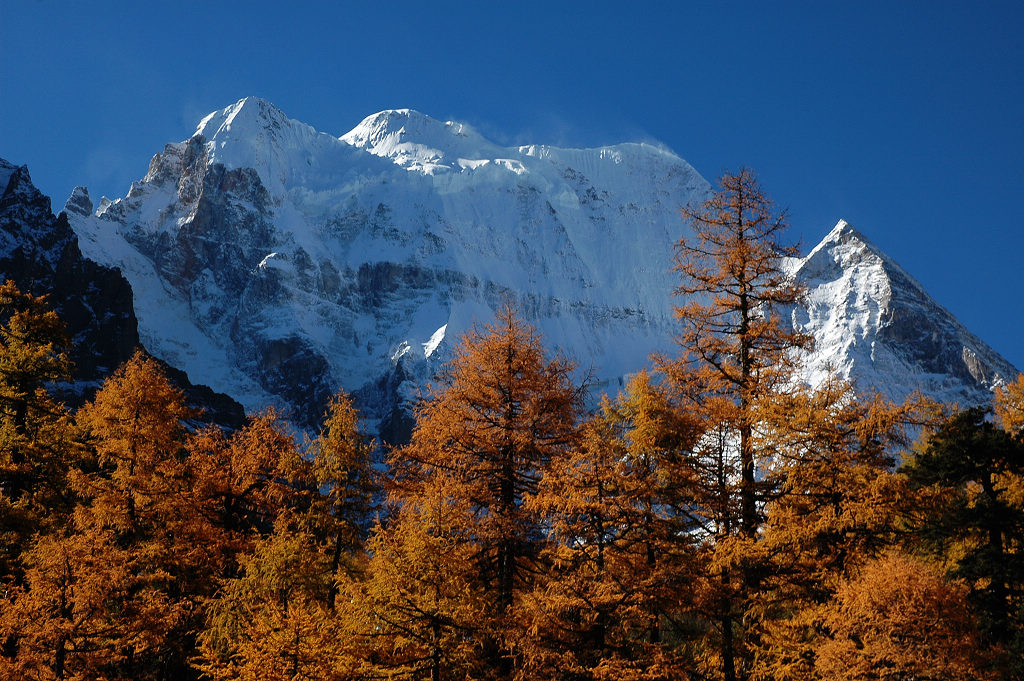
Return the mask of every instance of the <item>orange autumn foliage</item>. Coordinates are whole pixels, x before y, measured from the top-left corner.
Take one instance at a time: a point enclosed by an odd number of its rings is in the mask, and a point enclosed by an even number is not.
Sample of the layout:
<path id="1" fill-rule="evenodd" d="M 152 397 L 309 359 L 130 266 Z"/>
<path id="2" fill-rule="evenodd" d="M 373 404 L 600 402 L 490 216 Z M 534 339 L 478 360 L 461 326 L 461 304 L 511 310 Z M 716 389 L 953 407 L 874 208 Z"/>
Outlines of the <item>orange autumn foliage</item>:
<path id="1" fill-rule="evenodd" d="M 1024 438 L 1024 374 L 1019 374 L 1015 380 L 1010 383 L 996 389 L 996 393 L 993 405 L 995 413 L 1003 429 L 1018 438 Z"/>
<path id="2" fill-rule="evenodd" d="M 34 532 L 55 530 L 66 522 L 75 500 L 67 479 L 68 470 L 75 465 L 83 454 L 78 434 L 66 409 L 47 392 L 48 383 L 70 379 L 69 342 L 62 323 L 43 297 L 21 292 L 10 280 L 0 286 L 0 583 L 21 578 L 20 554 L 26 549 Z"/>
<path id="3" fill-rule="evenodd" d="M 451 479 L 438 475 L 425 484 L 417 496 L 407 500 L 385 526 L 377 526 L 366 547 L 369 554 L 365 581 L 348 580 L 341 589 L 338 607 L 344 632 L 355 644 L 358 678 L 417 678 L 428 679 L 485 678 L 488 668 L 484 645 L 501 627 L 501 613 L 494 610 L 480 585 L 477 564 L 479 551 L 474 534 L 475 525 L 472 512 Z"/>
<path id="4" fill-rule="evenodd" d="M 17 654 L 9 656 L 0 655 L 0 678 L 79 681 L 109 680 L 142 678 L 133 662 L 146 658 L 167 644 L 167 631 L 173 629 L 180 614 L 169 607 L 167 595 L 151 583 L 152 574 L 140 569 L 139 562 L 130 551 L 116 545 L 112 532 L 90 529 L 69 535 L 53 535 L 39 538 L 27 554 L 25 584 L 8 592 L 0 619 L 0 639 L 12 644 Z"/>
<path id="5" fill-rule="evenodd" d="M 550 541 L 541 555 L 546 571 L 535 589 L 524 597 L 517 614 L 527 626 L 517 645 L 523 660 L 522 678 L 570 677 L 576 679 L 672 679 L 688 670 L 675 625 L 692 614 L 694 551 L 690 525 L 680 511 L 693 505 L 694 496 L 688 472 L 680 463 L 697 435 L 695 425 L 671 407 L 663 391 L 641 372 L 615 404 L 605 401 L 602 411 L 585 424 L 580 444 L 566 456 L 551 462 L 530 505 L 544 515 Z"/>
<path id="6" fill-rule="evenodd" d="M 823 619 L 828 631 L 828 638 L 816 651 L 815 666 L 820 677 L 836 681 L 896 681 L 906 679 L 943 679 L 947 681 L 979 681 L 998 678 L 985 668 L 988 660 L 978 635 L 975 621 L 965 602 L 966 588 L 963 584 L 947 582 L 935 571 L 917 559 L 896 553 L 891 553 L 866 565 L 857 577 L 846 581 L 839 587 L 835 599 L 827 605 Z"/>
<path id="7" fill-rule="evenodd" d="M 424 483 L 441 474 L 452 481 L 452 492 L 472 509 L 478 553 L 475 559 L 497 610 L 507 610 L 532 579 L 540 539 L 537 514 L 523 505 L 534 494 L 548 462 L 563 455 L 576 441 L 581 392 L 571 381 L 572 365 L 561 359 L 547 360 L 537 333 L 518 319 L 510 308 L 504 308 L 493 324 L 468 332 L 456 349 L 443 382 L 433 389 L 429 399 L 421 407 L 410 444 L 392 453 L 391 464 L 397 478 L 395 500 L 417 496 Z"/>

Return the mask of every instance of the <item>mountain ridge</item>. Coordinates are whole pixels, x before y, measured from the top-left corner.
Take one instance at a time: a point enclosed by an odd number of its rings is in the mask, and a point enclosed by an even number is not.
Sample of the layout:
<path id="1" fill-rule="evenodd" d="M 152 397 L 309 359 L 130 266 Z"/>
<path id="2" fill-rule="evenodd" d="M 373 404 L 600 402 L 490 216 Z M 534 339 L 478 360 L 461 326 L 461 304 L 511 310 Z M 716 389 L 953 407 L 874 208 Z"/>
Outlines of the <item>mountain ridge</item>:
<path id="1" fill-rule="evenodd" d="M 338 138 L 291 119 L 267 101 L 249 97 L 205 117 L 188 140 L 167 145 L 127 195 L 85 214 L 69 201 L 68 215 L 88 255 L 123 269 L 138 291 L 136 307 L 144 340 L 162 358 L 247 401 L 249 410 L 268 403 L 295 408 L 306 424 L 338 385 L 356 394 L 362 409 L 380 423 L 407 421 L 409 400 L 450 354 L 450 340 L 508 300 L 558 349 L 594 368 L 598 384 L 614 391 L 625 375 L 644 366 L 652 352 L 672 352 L 674 335 L 672 256 L 675 243 L 686 233 L 677 208 L 706 198 L 711 187 L 685 160 L 657 146 L 630 143 L 587 149 L 565 149 L 544 145 L 500 147 L 461 123 L 438 121 L 408 108 L 372 114 Z M 888 381 L 896 398 L 923 373 L 940 375 L 924 358 L 904 349 L 891 357 L 882 351 L 900 344 L 899 309 L 917 314 L 942 308 L 909 295 L 874 305 L 874 319 L 850 307 L 861 327 L 830 323 L 821 305 L 802 315 L 793 310 L 793 323 L 821 336 L 827 349 L 808 373 L 808 382 L 819 380 L 825 367 L 839 368 L 869 391 Z M 850 243 L 867 239 L 841 220 L 843 248 L 828 247 L 828 237 L 795 267 L 825 299 L 844 283 L 865 301 L 914 281 L 895 264 L 872 268 Z M 1010 365 L 945 321 L 934 331 L 952 333 L 958 340 L 933 346 L 956 377 L 948 386 L 934 376 L 920 384 L 926 389 L 974 400 Z M 969 341 L 975 372 L 951 348 Z M 833 256 L 846 258 L 858 275 L 846 277 Z M 885 369 L 903 373 L 896 382 L 885 378 Z M 879 355 L 862 352 L 875 341 Z M 905 344 L 922 341 L 904 333 Z"/>
<path id="2" fill-rule="evenodd" d="M 104 380 L 141 348 L 131 286 L 117 269 L 101 265 L 83 256 L 77 236 L 71 229 L 66 211 L 54 217 L 50 200 L 35 187 L 26 166 L 16 166 L 0 158 L 0 273 L 0 280 L 11 280 L 23 291 L 47 296 L 47 301 L 60 316 L 72 343 L 69 353 L 73 365 L 71 383 L 53 386 L 61 399 L 77 406 L 90 397 Z M 239 427 L 244 417 L 241 406 L 227 396 L 191 382 L 186 372 L 162 362 L 169 377 L 185 394 L 187 403 L 203 412 L 198 422 L 213 422 L 229 427 Z M 78 189 L 68 200 L 65 209 L 75 214 L 90 213 L 94 208 L 86 190 Z"/>

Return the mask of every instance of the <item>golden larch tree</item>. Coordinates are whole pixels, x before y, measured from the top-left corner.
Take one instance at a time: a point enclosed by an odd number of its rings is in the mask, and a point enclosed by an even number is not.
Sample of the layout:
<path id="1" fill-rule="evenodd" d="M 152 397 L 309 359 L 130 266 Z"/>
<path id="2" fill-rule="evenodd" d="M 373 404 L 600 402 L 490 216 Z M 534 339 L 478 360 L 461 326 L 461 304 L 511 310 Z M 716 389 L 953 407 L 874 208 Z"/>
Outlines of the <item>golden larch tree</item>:
<path id="1" fill-rule="evenodd" d="M 753 172 L 745 168 L 720 178 L 720 189 L 699 206 L 681 209 L 693 235 L 677 244 L 675 271 L 681 276 L 677 292 L 687 298 L 675 311 L 682 328 L 677 340 L 683 353 L 679 360 L 658 362 L 683 403 L 704 419 L 706 434 L 694 453 L 704 461 L 699 467 L 707 474 L 708 508 L 712 515 L 716 555 L 711 565 L 719 583 L 715 619 L 720 633 L 720 667 L 726 681 L 748 677 L 754 641 L 744 641 L 754 633 L 736 629 L 746 618 L 747 599 L 758 591 L 762 570 L 757 546 L 766 503 L 779 481 L 772 473 L 773 460 L 780 445 L 778 431 L 759 428 L 759 407 L 793 386 L 798 350 L 810 346 L 810 339 L 783 321 L 779 315 L 799 301 L 802 291 L 785 273 L 783 259 L 797 254 L 797 249 L 782 242 L 787 225 L 785 211 L 779 211 L 760 187 Z"/>
<path id="2" fill-rule="evenodd" d="M 998 678 L 987 666 L 991 659 L 982 645 L 973 616 L 966 603 L 966 587 L 962 583 L 948 582 L 935 570 L 919 560 L 901 553 L 890 553 L 864 566 L 858 576 L 843 582 L 834 599 L 827 604 L 824 617 L 828 638 L 818 647 L 815 658 L 817 677 L 845 681 L 897 681 L 905 679 L 942 679 L 950 681 L 981 681 Z"/>
<path id="3" fill-rule="evenodd" d="M 69 342 L 62 323 L 44 298 L 21 292 L 12 281 L 8 281 L 0 286 L 0 582 L 19 578 L 20 572 L 18 555 L 27 549 L 32 533 L 55 529 L 66 522 L 75 500 L 66 475 L 81 456 L 78 436 L 66 409 L 48 393 L 51 383 L 70 380 Z"/>
<path id="4" fill-rule="evenodd" d="M 311 459 L 310 474 L 317 491 L 313 498 L 309 516 L 313 531 L 329 554 L 332 575 L 355 570 L 356 558 L 361 551 L 373 521 L 380 492 L 380 477 L 374 468 L 375 443 L 360 430 L 357 412 L 350 396 L 340 391 L 329 403 L 322 430 L 310 447 Z M 333 608 L 333 593 L 330 600 Z"/>
<path id="5" fill-rule="evenodd" d="M 493 612 L 507 617 L 522 594 L 529 590 L 538 568 L 537 557 L 545 540 L 538 515 L 525 502 L 537 492 L 537 485 L 551 460 L 564 456 L 575 445 L 582 390 L 572 382 L 573 366 L 562 358 L 547 360 L 538 333 L 518 319 L 510 306 L 499 311 L 493 323 L 471 330 L 461 340 L 441 382 L 419 408 L 411 442 L 390 455 L 390 464 L 397 481 L 393 496 L 397 502 L 420 495 L 423 485 L 439 475 L 450 480 L 449 490 L 471 509 L 475 550 L 473 562 L 479 576 L 478 588 L 485 595 Z M 510 673 L 511 659 L 504 643 L 496 638 L 489 654 L 504 674 Z"/>
<path id="6" fill-rule="evenodd" d="M 415 497 L 408 498 L 394 513 L 386 525 L 377 525 L 367 544 L 369 558 L 364 580 L 346 579 L 341 588 L 338 607 L 340 630 L 355 647 L 351 649 L 348 668 L 357 670 L 360 678 L 414 678 L 431 679 L 482 678 L 487 670 L 484 646 L 503 622 L 480 587 L 477 563 L 479 552 L 472 509 L 452 479 L 439 474 L 423 484 Z"/>
<path id="7" fill-rule="evenodd" d="M 701 377 L 700 388 L 704 396 L 725 398 L 716 405 L 735 432 L 740 468 L 740 532 L 753 538 L 760 526 L 758 465 L 767 463 L 758 451 L 756 406 L 760 400 L 771 400 L 791 383 L 794 373 L 794 350 L 810 346 L 811 338 L 794 330 L 780 319 L 779 312 L 797 303 L 803 291 L 783 271 L 782 259 L 798 255 L 798 248 L 781 242 L 787 227 L 786 214 L 777 210 L 750 169 L 744 168 L 735 174 L 725 173 L 720 180 L 720 190 L 698 207 L 681 209 L 694 235 L 678 242 L 675 270 L 682 278 L 676 293 L 687 296 L 686 303 L 676 308 L 676 315 L 683 327 L 678 339 L 683 351 L 682 363 Z"/>
<path id="8" fill-rule="evenodd" d="M 693 507 L 692 473 L 679 464 L 698 435 L 697 425 L 671 406 L 663 390 L 642 371 L 614 404 L 609 401 L 584 426 L 580 443 L 569 455 L 552 462 L 529 505 L 542 513 L 551 540 L 542 554 L 545 572 L 532 592 L 525 597 L 519 609 L 527 627 L 519 645 L 525 661 L 524 678 L 556 677 L 562 673 L 580 679 L 670 679 L 684 675 L 688 668 L 682 649 L 686 632 L 678 631 L 678 623 L 691 616 L 695 567 L 691 522 L 685 512 Z"/>

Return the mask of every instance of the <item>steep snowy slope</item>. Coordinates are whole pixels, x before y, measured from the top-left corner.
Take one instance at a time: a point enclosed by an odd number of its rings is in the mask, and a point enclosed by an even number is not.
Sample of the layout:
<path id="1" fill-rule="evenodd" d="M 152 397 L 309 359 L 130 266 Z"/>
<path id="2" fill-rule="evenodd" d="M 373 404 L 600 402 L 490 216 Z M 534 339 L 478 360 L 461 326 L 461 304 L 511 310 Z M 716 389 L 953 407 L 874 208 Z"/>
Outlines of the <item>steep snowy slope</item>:
<path id="1" fill-rule="evenodd" d="M 289 119 L 264 100 L 249 98 L 203 119 L 193 137 L 156 154 L 145 177 L 122 200 L 102 201 L 93 215 L 68 208 L 86 254 L 121 268 L 133 284 L 141 339 L 152 352 L 254 408 L 273 402 L 294 407 L 300 420 L 311 421 L 338 384 L 356 393 L 371 418 L 393 419 L 392 408 L 425 377 L 448 355 L 450 340 L 508 299 L 544 332 L 548 344 L 573 355 L 601 381 L 613 382 L 644 364 L 651 351 L 671 348 L 671 246 L 680 236 L 679 204 L 708 191 L 708 185 L 683 159 L 650 145 L 627 144 L 584 151 L 538 146 L 502 148 L 487 141 L 463 124 L 439 122 L 411 110 L 385 111 L 370 117 L 339 139 Z"/>
<path id="2" fill-rule="evenodd" d="M 929 297 L 921 285 L 852 226 L 843 220 L 804 258 L 790 263 L 795 277 L 809 288 L 806 305 L 793 313 L 794 326 L 815 337 L 815 350 L 806 360 L 805 377 L 811 385 L 819 383 L 831 370 L 853 381 L 860 390 L 879 392 L 899 400 L 916 390 L 940 400 L 965 406 L 988 403 L 993 388 L 1017 376 L 1017 370 L 959 323 L 952 314 Z"/>

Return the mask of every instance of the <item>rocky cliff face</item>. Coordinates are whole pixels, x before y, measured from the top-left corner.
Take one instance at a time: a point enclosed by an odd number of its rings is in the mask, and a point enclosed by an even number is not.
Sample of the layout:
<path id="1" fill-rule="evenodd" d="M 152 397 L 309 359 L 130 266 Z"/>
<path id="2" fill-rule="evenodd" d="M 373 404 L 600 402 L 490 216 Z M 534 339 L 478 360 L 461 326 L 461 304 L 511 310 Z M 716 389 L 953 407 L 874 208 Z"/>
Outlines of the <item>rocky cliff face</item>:
<path id="1" fill-rule="evenodd" d="M 83 258 L 78 246 L 78 241 L 64 214 L 56 218 L 51 211 L 50 200 L 36 189 L 25 166 L 17 167 L 0 158 L 0 277 L 13 280 L 21 289 L 37 295 L 47 294 L 66 325 L 74 343 L 72 358 L 77 368 L 76 379 L 85 382 L 96 381 L 116 369 L 139 344 L 130 286 L 117 270 Z M 78 196 L 74 200 L 87 202 L 87 197 Z M 79 204 L 87 213 L 92 209 Z"/>
<path id="2" fill-rule="evenodd" d="M 494 145 L 465 124 L 438 121 L 411 110 L 384 111 L 369 117 L 337 138 L 290 119 L 264 100 L 248 98 L 203 119 L 190 139 L 165 146 L 125 197 L 90 208 L 85 190 L 76 190 L 65 210 L 87 256 L 120 269 L 132 283 L 141 340 L 154 354 L 255 410 L 270 403 L 289 408 L 299 424 L 314 425 L 328 396 L 340 386 L 355 394 L 362 413 L 395 440 L 409 427 L 409 400 L 450 355 L 452 340 L 476 321 L 489 319 L 498 306 L 510 301 L 542 332 L 548 345 L 577 359 L 600 389 L 616 390 L 623 376 L 646 365 L 652 351 L 674 352 L 673 245 L 685 234 L 678 207 L 706 196 L 710 185 L 680 157 L 651 145 L 628 144 L 592 149 Z M 805 259 L 793 263 L 794 273 L 812 288 L 808 308 L 793 311 L 793 322 L 816 336 L 819 348 L 808 358 L 806 380 L 815 384 L 829 368 L 897 398 L 916 387 L 940 397 L 977 402 L 1014 369 L 965 331 L 907 275 L 851 229 L 837 229 Z"/>
<path id="3" fill-rule="evenodd" d="M 23 290 L 38 295 L 45 294 L 64 322 L 73 343 L 74 383 L 61 397 L 73 403 L 87 399 L 103 380 L 129 358 L 140 345 L 131 286 L 116 268 L 102 265 L 81 255 L 77 237 L 69 225 L 68 216 L 79 217 L 92 214 L 93 205 L 86 191 L 78 189 L 68 201 L 64 212 L 55 217 L 51 211 L 50 199 L 42 195 L 33 185 L 27 168 L 15 166 L 0 158 L 0 186 L 5 188 L 0 196 L 0 279 L 11 279 Z M 206 411 L 205 420 L 233 427 L 242 423 L 242 408 L 228 396 L 216 393 L 205 386 L 192 384 L 185 373 L 173 367 L 164 366 L 173 381 L 185 391 L 189 403 Z"/>

